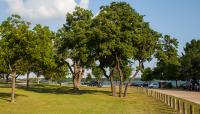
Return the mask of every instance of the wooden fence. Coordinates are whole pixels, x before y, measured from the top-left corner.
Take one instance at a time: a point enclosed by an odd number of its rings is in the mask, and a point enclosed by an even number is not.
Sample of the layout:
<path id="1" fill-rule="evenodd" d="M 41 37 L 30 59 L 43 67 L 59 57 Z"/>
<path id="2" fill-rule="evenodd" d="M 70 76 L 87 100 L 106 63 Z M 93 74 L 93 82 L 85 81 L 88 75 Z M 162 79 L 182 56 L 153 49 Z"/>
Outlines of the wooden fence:
<path id="1" fill-rule="evenodd" d="M 141 87 L 137 87 L 137 91 L 143 93 L 147 94 L 147 95 L 152 97 L 156 99 L 157 100 L 159 100 L 166 104 L 178 112 L 178 113 L 183 114 L 200 114 L 200 104 L 194 103 L 190 101 L 180 98 L 170 95 L 159 92 L 154 90 Z"/>

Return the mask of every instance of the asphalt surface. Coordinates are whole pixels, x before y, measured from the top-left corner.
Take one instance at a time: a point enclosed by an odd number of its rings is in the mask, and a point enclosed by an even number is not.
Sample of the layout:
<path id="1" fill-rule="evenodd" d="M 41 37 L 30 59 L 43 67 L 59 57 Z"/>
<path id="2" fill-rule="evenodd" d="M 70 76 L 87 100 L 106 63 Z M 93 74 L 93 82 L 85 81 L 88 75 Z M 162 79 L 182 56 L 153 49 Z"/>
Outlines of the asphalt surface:
<path id="1" fill-rule="evenodd" d="M 153 89 L 151 90 L 157 91 L 161 93 L 163 93 L 169 95 L 170 95 L 184 99 L 192 102 L 200 104 L 200 92 L 188 91 L 174 90 L 165 90 L 157 89 Z"/>

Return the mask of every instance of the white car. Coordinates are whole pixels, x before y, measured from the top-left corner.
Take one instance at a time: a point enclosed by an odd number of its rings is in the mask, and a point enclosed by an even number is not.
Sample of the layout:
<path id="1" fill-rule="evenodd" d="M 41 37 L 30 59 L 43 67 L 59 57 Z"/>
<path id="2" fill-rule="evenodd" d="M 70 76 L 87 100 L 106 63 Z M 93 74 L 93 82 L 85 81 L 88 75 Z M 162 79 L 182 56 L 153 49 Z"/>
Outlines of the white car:
<path id="1" fill-rule="evenodd" d="M 157 83 L 152 83 L 147 87 L 152 88 L 159 88 L 159 84 Z"/>

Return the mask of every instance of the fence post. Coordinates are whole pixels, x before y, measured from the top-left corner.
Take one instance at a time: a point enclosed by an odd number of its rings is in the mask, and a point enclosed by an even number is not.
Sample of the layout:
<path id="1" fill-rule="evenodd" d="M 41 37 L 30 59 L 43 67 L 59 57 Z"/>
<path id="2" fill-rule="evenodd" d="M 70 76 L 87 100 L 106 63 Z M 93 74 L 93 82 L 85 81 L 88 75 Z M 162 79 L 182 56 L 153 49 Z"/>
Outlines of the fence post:
<path id="1" fill-rule="evenodd" d="M 189 107 L 189 114 L 194 114 L 194 105 L 190 104 Z"/>
<path id="2" fill-rule="evenodd" d="M 165 93 L 165 104 L 167 104 L 167 95 Z"/>
<path id="3" fill-rule="evenodd" d="M 180 111 L 178 112 L 183 113 L 183 105 L 181 104 L 183 104 L 182 100 L 179 99 L 179 106 L 180 110 L 179 108 Z"/>
<path id="4" fill-rule="evenodd" d="M 171 106 L 170 104 L 171 108 L 173 108 L 173 97 L 171 97 L 171 104 L 170 102 Z"/>
<path id="5" fill-rule="evenodd" d="M 167 95 L 168 101 L 168 105 L 170 105 L 170 97 L 171 96 Z"/>
<path id="6" fill-rule="evenodd" d="M 178 108 L 177 98 L 174 98 L 175 102 L 175 107 L 174 107 L 177 112 Z"/>
<path id="7" fill-rule="evenodd" d="M 187 105 L 183 100 L 182 106 L 183 104 L 183 114 L 187 114 Z"/>

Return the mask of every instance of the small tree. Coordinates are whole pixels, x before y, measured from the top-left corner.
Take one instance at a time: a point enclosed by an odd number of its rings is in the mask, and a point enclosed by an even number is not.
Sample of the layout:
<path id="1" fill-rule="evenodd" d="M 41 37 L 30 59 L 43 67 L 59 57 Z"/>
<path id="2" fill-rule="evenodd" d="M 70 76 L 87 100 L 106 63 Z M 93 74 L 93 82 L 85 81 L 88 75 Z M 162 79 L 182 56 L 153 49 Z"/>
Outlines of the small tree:
<path id="1" fill-rule="evenodd" d="M 97 82 L 101 82 L 99 81 L 101 80 L 103 76 L 103 72 L 101 68 L 96 66 L 92 68 L 92 73 L 94 76 Z"/>
<path id="2" fill-rule="evenodd" d="M 29 61 L 31 70 L 36 74 L 37 78 L 37 82 L 39 85 L 39 79 L 40 75 L 44 75 L 44 74 L 49 67 L 52 68 L 56 66 L 55 60 L 55 56 L 56 52 L 55 53 L 53 41 L 55 38 L 55 34 L 51 31 L 50 31 L 49 27 L 40 25 L 41 24 L 37 24 L 33 29 L 32 34 L 33 40 L 32 38 L 32 43 L 28 51 L 30 53 L 30 57 Z"/>
<path id="3" fill-rule="evenodd" d="M 182 55 L 181 60 L 181 70 L 182 74 L 185 79 L 189 79 L 193 78 L 200 79 L 200 70 L 199 72 L 200 66 L 200 40 L 196 40 L 194 39 L 190 42 L 186 43 L 186 45 L 184 49 L 185 54 L 184 52 Z"/>
<path id="4" fill-rule="evenodd" d="M 143 81 L 151 81 L 156 77 L 153 76 L 153 72 L 150 67 L 146 67 L 148 68 L 145 68 L 142 74 L 141 79 Z"/>
<path id="5" fill-rule="evenodd" d="M 164 40 L 161 40 L 158 50 L 158 54 L 157 52 L 156 57 L 158 59 L 157 68 L 155 68 L 156 71 L 154 72 L 157 72 L 158 79 L 167 80 L 176 80 L 180 79 L 179 71 L 180 67 L 180 59 L 179 59 L 177 51 L 178 45 L 177 39 L 173 38 L 172 39 L 169 35 L 165 35 L 163 39 Z"/>
<path id="6" fill-rule="evenodd" d="M 68 75 L 68 70 L 66 64 L 60 63 L 61 62 L 54 60 L 56 61 L 55 65 L 56 64 L 55 66 L 50 66 L 46 69 L 44 73 L 44 77 L 47 79 L 50 79 L 54 81 L 58 81 L 56 82 L 59 83 L 61 87 L 63 81 L 64 82 L 66 79 L 67 73 Z"/>
<path id="7" fill-rule="evenodd" d="M 21 18 L 19 15 L 11 15 L 13 16 L 9 17 L 4 21 L 2 23 L 0 27 L 1 29 L 1 37 L 0 44 L 1 50 L 0 54 L 1 58 L 3 58 L 4 67 L 7 69 L 8 67 L 8 73 L 11 74 L 12 78 L 12 89 L 11 98 L 11 102 L 15 102 L 15 83 L 16 75 L 17 73 L 23 71 L 25 68 L 26 70 L 26 65 L 24 64 L 27 60 L 26 59 L 26 52 L 25 50 L 29 41 L 27 40 L 28 38 L 28 31 L 30 23 L 23 20 Z"/>
<path id="8" fill-rule="evenodd" d="M 92 80 L 92 75 L 89 73 L 88 73 L 85 81 L 88 82 L 92 81 L 93 79 Z"/>

